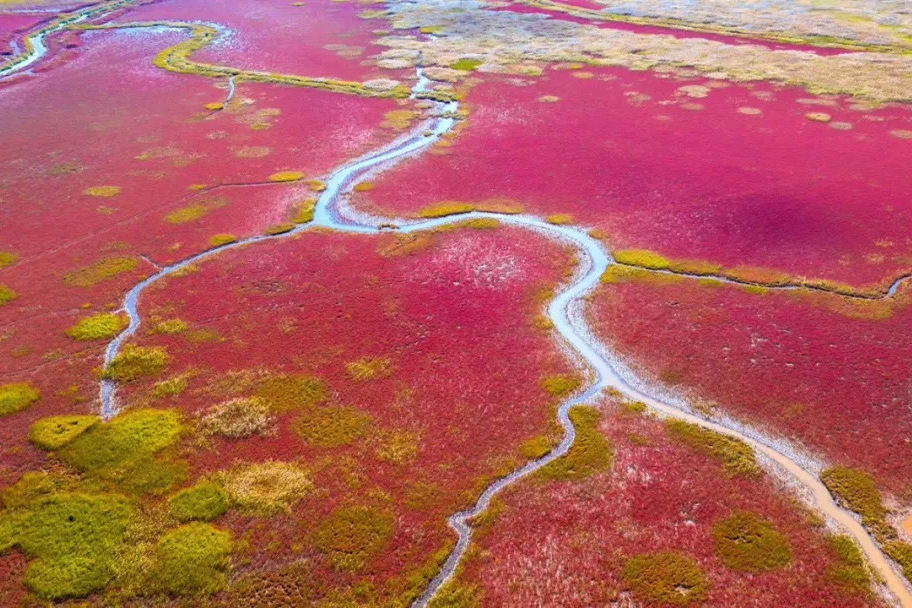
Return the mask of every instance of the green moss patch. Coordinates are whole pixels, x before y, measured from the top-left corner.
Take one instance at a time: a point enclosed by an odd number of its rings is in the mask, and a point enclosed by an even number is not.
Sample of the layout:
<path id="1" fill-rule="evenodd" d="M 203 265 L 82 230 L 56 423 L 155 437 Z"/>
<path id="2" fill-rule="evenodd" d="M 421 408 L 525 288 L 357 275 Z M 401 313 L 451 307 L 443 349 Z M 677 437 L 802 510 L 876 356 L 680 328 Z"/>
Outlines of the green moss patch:
<path id="1" fill-rule="evenodd" d="M 129 272 L 137 268 L 138 263 L 135 258 L 123 257 L 114 257 L 99 261 L 94 264 L 77 269 L 64 275 L 64 283 L 69 286 L 90 287 L 123 273 Z"/>
<path id="2" fill-rule="evenodd" d="M 5 285 L 0 284 L 0 306 L 5 305 L 12 301 L 18 297 L 17 293 L 12 289 Z"/>
<path id="3" fill-rule="evenodd" d="M 339 508 L 322 522 L 314 534 L 314 542 L 319 549 L 328 555 L 334 568 L 345 571 L 357 571 L 365 566 L 369 558 L 382 550 L 393 535 L 395 526 L 395 518 L 393 514 L 385 511 L 380 511 L 363 506 Z"/>
<path id="4" fill-rule="evenodd" d="M 731 569 L 746 572 L 762 572 L 782 568 L 791 561 L 792 553 L 788 540 L 773 528 L 771 523 L 748 511 L 738 511 L 713 525 L 712 532 L 718 554 L 724 563 Z"/>
<path id="5" fill-rule="evenodd" d="M 211 521 L 219 517 L 226 512 L 229 506 L 229 500 L 228 493 L 218 484 L 208 481 L 202 481 L 191 487 L 180 491 L 168 499 L 168 509 L 171 516 L 181 521 L 199 520 L 204 521 Z"/>
<path id="6" fill-rule="evenodd" d="M 524 441 L 521 445 L 521 451 L 524 457 L 529 460 L 535 460 L 541 458 L 551 451 L 552 447 L 552 442 L 545 436 L 537 436 Z"/>
<path id="7" fill-rule="evenodd" d="M 536 474 L 538 478 L 549 480 L 581 480 L 610 468 L 613 458 L 612 446 L 608 440 L 597 428 L 601 417 L 600 411 L 594 408 L 583 406 L 577 406 L 570 410 L 569 415 L 571 421 L 576 429 L 576 436 L 573 444 L 565 455 L 552 461 L 540 469 Z"/>
<path id="8" fill-rule="evenodd" d="M 11 383 L 0 385 L 0 416 L 8 415 L 25 409 L 40 398 L 40 392 L 29 383 L 25 382 L 19 383 Z"/>
<path id="9" fill-rule="evenodd" d="M 190 374 L 181 374 L 155 384 L 152 390 L 152 396 L 156 398 L 162 398 L 173 397 L 182 394 L 188 386 Z"/>
<path id="10" fill-rule="evenodd" d="M 634 593 L 652 601 L 675 605 L 686 605 L 703 601 L 709 588 L 709 580 L 696 561 L 685 555 L 672 551 L 661 551 L 656 553 L 639 555 L 630 559 L 623 570 L 623 577 Z"/>
<path id="11" fill-rule="evenodd" d="M 72 327 L 66 331 L 67 336 L 75 340 L 82 341 L 88 341 L 102 339 L 109 339 L 115 337 L 129 325 L 129 320 L 125 315 L 110 313 L 102 313 L 81 319 Z"/>
<path id="12" fill-rule="evenodd" d="M 127 345 L 110 363 L 104 370 L 102 374 L 103 378 L 120 382 L 131 382 L 143 377 L 156 375 L 161 372 L 168 363 L 170 358 L 166 351 L 160 347 L 143 347 Z"/>
<path id="13" fill-rule="evenodd" d="M 229 558 L 232 548 L 232 539 L 230 533 L 204 523 L 191 523 L 170 531 L 161 538 L 156 547 L 156 564 L 153 574 L 153 581 L 155 586 L 171 594 L 196 596 L 212 594 L 225 588 L 227 582 L 226 573 L 230 565 Z"/>
<path id="14" fill-rule="evenodd" d="M 85 596 L 104 587 L 113 577 L 113 563 L 123 545 L 127 526 L 133 515 L 133 509 L 125 499 L 111 495 L 92 495 L 76 493 L 55 492 L 34 495 L 33 500 L 20 503 L 14 508 L 7 507 L 0 515 L 0 537 L 0 550 L 17 544 L 27 556 L 34 558 L 26 571 L 25 584 L 40 597 L 53 600 Z"/>
<path id="15" fill-rule="evenodd" d="M 293 463 L 274 461 L 266 461 L 260 463 L 241 465 L 223 474 L 221 480 L 233 503 L 243 511 L 256 515 L 272 515 L 283 512 L 290 512 L 292 506 L 313 492 L 314 485 L 308 472 Z"/>
<path id="16" fill-rule="evenodd" d="M 759 467 L 756 462 L 754 453 L 751 447 L 741 441 L 680 420 L 667 420 L 666 427 L 673 437 L 692 447 L 708 454 L 720 462 L 728 475 L 733 476 L 751 476 L 759 474 Z"/>
<path id="17" fill-rule="evenodd" d="M 631 249 L 627 250 L 620 250 L 613 252 L 613 257 L 618 263 L 638 267 L 657 270 L 669 268 L 670 262 L 667 258 L 655 252 L 647 250 Z"/>
<path id="18" fill-rule="evenodd" d="M 84 415 L 65 415 L 63 416 L 56 416 L 40 419 L 33 424 L 30 430 L 29 439 L 40 448 L 48 450 L 57 450 L 69 443 L 82 433 L 101 421 L 98 416 Z"/>
<path id="19" fill-rule="evenodd" d="M 186 463 L 157 457 L 158 453 L 176 443 L 184 429 L 177 411 L 146 409 L 123 414 L 106 423 L 96 425 L 76 437 L 58 452 L 61 459 L 79 470 L 122 485 L 127 490 L 142 493 L 159 493 L 182 481 L 186 475 Z"/>
<path id="20" fill-rule="evenodd" d="M 563 374 L 553 375 L 542 378 L 541 385 L 548 394 L 557 397 L 563 397 L 570 394 L 579 389 L 582 383 L 581 379 L 577 375 Z"/>
<path id="21" fill-rule="evenodd" d="M 373 418 L 365 412 L 353 408 L 341 407 L 321 407 L 305 413 L 301 417 L 294 425 L 295 432 L 307 443 L 322 447 L 337 447 L 349 444 L 366 435 L 373 426 Z"/>
<path id="22" fill-rule="evenodd" d="M 878 533 L 884 532 L 885 528 L 889 528 L 885 521 L 887 510 L 883 503 L 882 498 L 872 477 L 864 471 L 841 466 L 825 470 L 821 475 L 821 479 L 829 491 L 850 509 L 860 515 L 864 524 L 873 528 Z"/>

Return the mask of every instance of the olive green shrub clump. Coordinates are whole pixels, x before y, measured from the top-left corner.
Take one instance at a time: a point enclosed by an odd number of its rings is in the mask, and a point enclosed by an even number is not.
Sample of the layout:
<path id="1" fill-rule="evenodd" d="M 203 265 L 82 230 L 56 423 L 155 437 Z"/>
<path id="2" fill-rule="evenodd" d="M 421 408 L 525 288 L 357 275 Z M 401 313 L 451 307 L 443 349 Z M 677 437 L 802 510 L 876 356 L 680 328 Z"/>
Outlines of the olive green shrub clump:
<path id="1" fill-rule="evenodd" d="M 210 481 L 202 481 L 193 486 L 180 491 L 168 499 L 168 511 L 171 516 L 181 521 L 189 521 L 193 520 L 208 521 L 215 520 L 227 511 L 229 507 L 229 497 L 227 492 L 219 485 Z"/>
<path id="2" fill-rule="evenodd" d="M 673 605 L 688 605 L 698 603 L 704 599 L 709 588 L 709 580 L 695 560 L 683 554 L 673 551 L 662 551 L 654 553 L 638 555 L 628 561 L 623 571 L 623 577 L 634 593 L 648 600 Z"/>
<path id="3" fill-rule="evenodd" d="M 760 469 L 756 462 L 754 452 L 750 446 L 739 440 L 700 427 L 680 420 L 670 420 L 666 422 L 666 427 L 673 437 L 692 447 L 710 455 L 721 463 L 728 476 L 753 476 L 759 474 Z"/>
<path id="4" fill-rule="evenodd" d="M 229 557 L 232 549 L 232 541 L 231 534 L 206 523 L 193 522 L 167 532 L 159 541 L 156 548 L 156 563 L 152 579 L 154 586 L 166 592 L 177 595 L 208 595 L 224 589 L 227 583 L 226 573 L 230 565 Z"/>
<path id="5" fill-rule="evenodd" d="M 141 347 L 128 345 L 117 355 L 103 371 L 102 378 L 122 382 L 131 382 L 144 377 L 158 375 L 168 363 L 170 358 L 166 351 L 160 347 Z"/>
<path id="6" fill-rule="evenodd" d="M 176 443 L 184 430 L 178 412 L 171 410 L 145 409 L 122 414 L 108 422 L 95 425 L 80 434 L 57 453 L 61 459 L 81 471 L 118 484 L 128 492 L 160 494 L 180 482 L 186 477 L 186 462 L 163 457 L 158 454 Z"/>
<path id="7" fill-rule="evenodd" d="M 366 565 L 369 558 L 381 551 L 393 535 L 395 527 L 395 518 L 392 513 L 373 509 L 365 506 L 352 506 L 338 509 L 324 520 L 315 532 L 314 541 L 317 548 L 327 554 L 333 567 L 342 571 L 358 571 Z"/>
<path id="8" fill-rule="evenodd" d="M 726 518 L 717 522 L 713 527 L 712 532 L 718 554 L 726 566 L 734 570 L 757 573 L 782 568 L 792 560 L 792 551 L 787 539 L 773 528 L 769 522 L 748 511 L 736 511 Z"/>
<path id="9" fill-rule="evenodd" d="M 128 326 L 129 322 L 128 318 L 124 315 L 112 313 L 101 313 L 96 315 L 90 316 L 81 319 L 65 333 L 74 340 L 83 341 L 88 341 L 113 338 L 123 331 Z"/>
<path id="10" fill-rule="evenodd" d="M 82 597 L 105 587 L 114 576 L 113 562 L 122 548 L 128 525 L 134 515 L 134 509 L 124 497 L 108 494 L 93 494 L 60 490 L 61 483 L 45 474 L 32 473 L 26 475 L 3 495 L 4 509 L 0 514 L 0 552 L 17 545 L 32 560 L 26 570 L 25 583 L 37 596 L 51 600 Z"/>

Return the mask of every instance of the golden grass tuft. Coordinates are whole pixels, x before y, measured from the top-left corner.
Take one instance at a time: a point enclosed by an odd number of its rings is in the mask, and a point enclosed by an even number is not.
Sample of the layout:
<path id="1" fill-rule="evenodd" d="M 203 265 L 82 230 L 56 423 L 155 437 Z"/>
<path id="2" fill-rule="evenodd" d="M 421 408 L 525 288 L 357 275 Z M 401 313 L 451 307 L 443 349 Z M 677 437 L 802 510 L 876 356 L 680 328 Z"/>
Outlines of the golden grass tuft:
<path id="1" fill-rule="evenodd" d="M 289 171 L 282 171 L 271 174 L 268 178 L 269 181 L 279 183 L 299 181 L 304 178 L 304 174 L 302 172 L 287 170 Z"/>
<path id="2" fill-rule="evenodd" d="M 0 306 L 5 305 L 14 300 L 19 296 L 14 290 L 3 284 L 0 284 Z"/>
<path id="3" fill-rule="evenodd" d="M 582 380 L 578 375 L 564 374 L 558 374 L 545 377 L 541 379 L 540 383 L 543 389 L 551 396 L 561 398 L 566 396 L 578 390 L 582 384 Z"/>
<path id="4" fill-rule="evenodd" d="M 301 224 L 310 222 L 314 219 L 315 209 L 318 199 L 314 198 L 309 198 L 296 202 L 292 207 L 289 219 L 293 224 Z"/>
<path id="5" fill-rule="evenodd" d="M 569 214 L 552 214 L 545 218 L 547 223 L 555 225 L 567 225 L 572 224 L 573 220 L 573 216 Z"/>
<path id="6" fill-rule="evenodd" d="M 375 456 L 378 460 L 396 465 L 401 465 L 413 462 L 416 458 L 420 449 L 421 435 L 419 431 L 406 429 L 384 431 L 378 435 L 378 444 L 375 450 Z"/>
<path id="7" fill-rule="evenodd" d="M 222 110 L 225 106 L 223 102 L 211 102 L 204 105 L 205 109 L 211 111 L 217 111 Z"/>
<path id="8" fill-rule="evenodd" d="M 121 274 L 137 269 L 138 263 L 135 258 L 125 257 L 114 257 L 101 260 L 93 264 L 66 273 L 63 279 L 65 284 L 69 286 L 90 287 Z"/>
<path id="9" fill-rule="evenodd" d="M 445 201 L 427 206 L 418 211 L 418 217 L 429 219 L 469 213 L 476 209 L 475 205 L 456 201 Z"/>
<path id="10" fill-rule="evenodd" d="M 234 398 L 213 406 L 207 410 L 200 420 L 199 425 L 200 432 L 207 435 L 216 435 L 234 439 L 248 437 L 255 435 L 268 436 L 274 433 L 274 420 L 271 415 L 269 405 L 262 399 L 254 397 L 250 398 Z"/>
<path id="11" fill-rule="evenodd" d="M 287 233 L 295 229 L 296 225 L 293 223 L 283 223 L 268 227 L 264 230 L 264 234 L 273 236 Z"/>
<path id="12" fill-rule="evenodd" d="M 863 523 L 874 530 L 876 534 L 889 534 L 890 528 L 886 521 L 888 511 L 884 504 L 880 493 L 873 478 L 864 471 L 842 466 L 838 466 L 825 470 L 821 475 L 821 480 L 830 492 L 842 503 L 861 516 Z"/>
<path id="13" fill-rule="evenodd" d="M 735 571 L 757 573 L 784 568 L 792 560 L 792 552 L 787 538 L 774 529 L 771 523 L 748 511 L 736 511 L 728 517 L 713 524 L 712 533 L 718 553 L 724 564 Z"/>
<path id="14" fill-rule="evenodd" d="M 264 400 L 272 410 L 277 412 L 300 411 L 311 407 L 326 400 L 329 395 L 328 387 L 318 378 L 305 375 L 294 375 L 270 374 L 258 380 L 255 385 L 254 394 Z"/>
<path id="15" fill-rule="evenodd" d="M 653 251 L 640 249 L 615 250 L 612 255 L 618 263 L 636 267 L 657 270 L 664 270 L 669 268 L 670 264 L 669 260 L 663 256 Z"/>
<path id="16" fill-rule="evenodd" d="M 356 192 L 367 192 L 375 189 L 377 185 L 373 182 L 369 181 L 363 181 L 365 182 L 360 182 L 354 185 L 353 190 Z"/>
<path id="17" fill-rule="evenodd" d="M 813 121 L 826 123 L 831 121 L 832 117 L 830 114 L 822 112 L 812 112 L 804 114 L 806 119 Z"/>
<path id="18" fill-rule="evenodd" d="M 4 268 L 12 265 L 19 261 L 19 255 L 15 253 L 6 251 L 0 251 L 0 268 Z"/>
<path id="19" fill-rule="evenodd" d="M 391 376 L 393 372 L 393 367 L 392 362 L 389 358 L 381 357 L 369 357 L 356 360 L 346 364 L 346 371 L 351 379 L 360 382 L 384 378 Z"/>
<path id="20" fill-rule="evenodd" d="M 220 233 L 213 236 L 209 238 L 209 245 L 214 248 L 218 248 L 235 242 L 238 240 L 236 236 L 232 234 L 226 233 Z"/>
<path id="21" fill-rule="evenodd" d="M 121 187 L 112 185 L 104 185 L 100 186 L 95 186 L 84 189 L 83 194 L 88 196 L 106 198 L 114 197 L 120 194 L 122 191 Z"/>
<path id="22" fill-rule="evenodd" d="M 156 323 L 150 333 L 159 334 L 171 335 L 183 333 L 189 328 L 188 324 L 184 321 L 178 318 L 173 318 Z"/>
<path id="23" fill-rule="evenodd" d="M 295 504 L 314 491 L 315 487 L 308 472 L 296 464 L 271 460 L 257 463 L 239 465 L 219 476 L 233 503 L 241 510 L 249 514 L 268 516 L 283 512 L 289 513 Z"/>

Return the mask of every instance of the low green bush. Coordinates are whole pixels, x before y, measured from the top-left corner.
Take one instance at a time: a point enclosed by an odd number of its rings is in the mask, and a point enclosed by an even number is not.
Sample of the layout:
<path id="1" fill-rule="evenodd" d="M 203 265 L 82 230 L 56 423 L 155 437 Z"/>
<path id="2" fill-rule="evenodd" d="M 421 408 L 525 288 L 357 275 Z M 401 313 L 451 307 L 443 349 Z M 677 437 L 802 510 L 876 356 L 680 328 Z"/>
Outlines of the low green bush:
<path id="1" fill-rule="evenodd" d="M 11 288 L 3 284 L 0 284 L 0 306 L 5 305 L 14 300 L 18 297 L 18 294 Z"/>
<path id="2" fill-rule="evenodd" d="M 872 477 L 864 471 L 842 466 L 838 466 L 825 470 L 821 475 L 821 479 L 828 490 L 850 509 L 860 515 L 864 524 L 874 529 L 875 533 L 882 534 L 889 527 L 885 521 L 887 510 L 883 503 L 882 498 Z"/>

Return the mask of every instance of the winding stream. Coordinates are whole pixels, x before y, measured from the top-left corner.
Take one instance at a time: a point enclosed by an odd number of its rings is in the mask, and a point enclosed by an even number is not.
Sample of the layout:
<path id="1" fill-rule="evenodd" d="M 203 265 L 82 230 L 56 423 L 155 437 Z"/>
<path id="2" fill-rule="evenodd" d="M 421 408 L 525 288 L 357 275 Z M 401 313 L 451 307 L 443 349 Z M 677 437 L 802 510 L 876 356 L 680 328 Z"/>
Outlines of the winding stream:
<path id="1" fill-rule="evenodd" d="M 412 606 L 424 608 L 454 573 L 471 541 L 473 530 L 468 521 L 484 511 L 499 491 L 566 453 L 574 442 L 576 432 L 569 418 L 568 411 L 576 405 L 593 400 L 607 388 L 616 389 L 629 399 L 642 402 L 659 415 L 679 419 L 742 441 L 789 473 L 813 498 L 819 511 L 838 523 L 860 546 L 898 603 L 905 608 L 912 608 L 912 594 L 868 533 L 852 513 L 839 508 L 821 481 L 792 458 L 755 434 L 695 416 L 677 405 L 656 398 L 622 375 L 605 347 L 598 342 L 585 320 L 582 298 L 596 287 L 603 272 L 615 262 L 608 251 L 584 231 L 573 227 L 553 225 L 530 215 L 505 215 L 477 212 L 422 221 L 404 221 L 392 228 L 389 219 L 363 216 L 349 217 L 338 202 L 356 180 L 370 169 L 378 170 L 429 146 L 454 126 L 458 102 L 437 102 L 438 117 L 387 148 L 342 166 L 333 173 L 316 204 L 313 221 L 278 235 L 258 235 L 197 254 L 167 267 L 156 267 L 156 272 L 134 286 L 125 296 L 122 309 L 129 317 L 129 326 L 107 345 L 104 358 L 106 366 L 117 355 L 126 339 L 135 334 L 141 323 L 138 304 L 143 291 L 152 284 L 190 265 L 228 250 L 270 240 L 285 238 L 317 226 L 344 232 L 373 234 L 383 231 L 411 233 L 480 217 L 493 217 L 506 224 L 522 226 L 575 245 L 581 254 L 581 266 L 574 278 L 549 304 L 548 313 L 556 332 L 579 356 L 591 371 L 592 382 L 584 391 L 562 403 L 558 411 L 559 421 L 565 433 L 560 445 L 540 459 L 531 462 L 487 487 L 470 509 L 452 515 L 448 521 L 458 535 L 458 541 L 440 570 Z M 27 52 L 0 67 L 0 78 L 25 69 L 46 54 L 45 37 L 70 25 L 129 4 L 130 0 L 120 0 L 71 13 L 26 38 Z M 116 385 L 104 379 L 100 384 L 101 414 L 106 419 L 117 414 Z M 417 83 L 411 92 L 413 97 L 427 90 L 430 82 L 419 69 Z M 893 295 L 907 276 L 898 278 L 887 294 Z M 229 101 L 234 92 L 234 82 L 229 80 Z"/>

